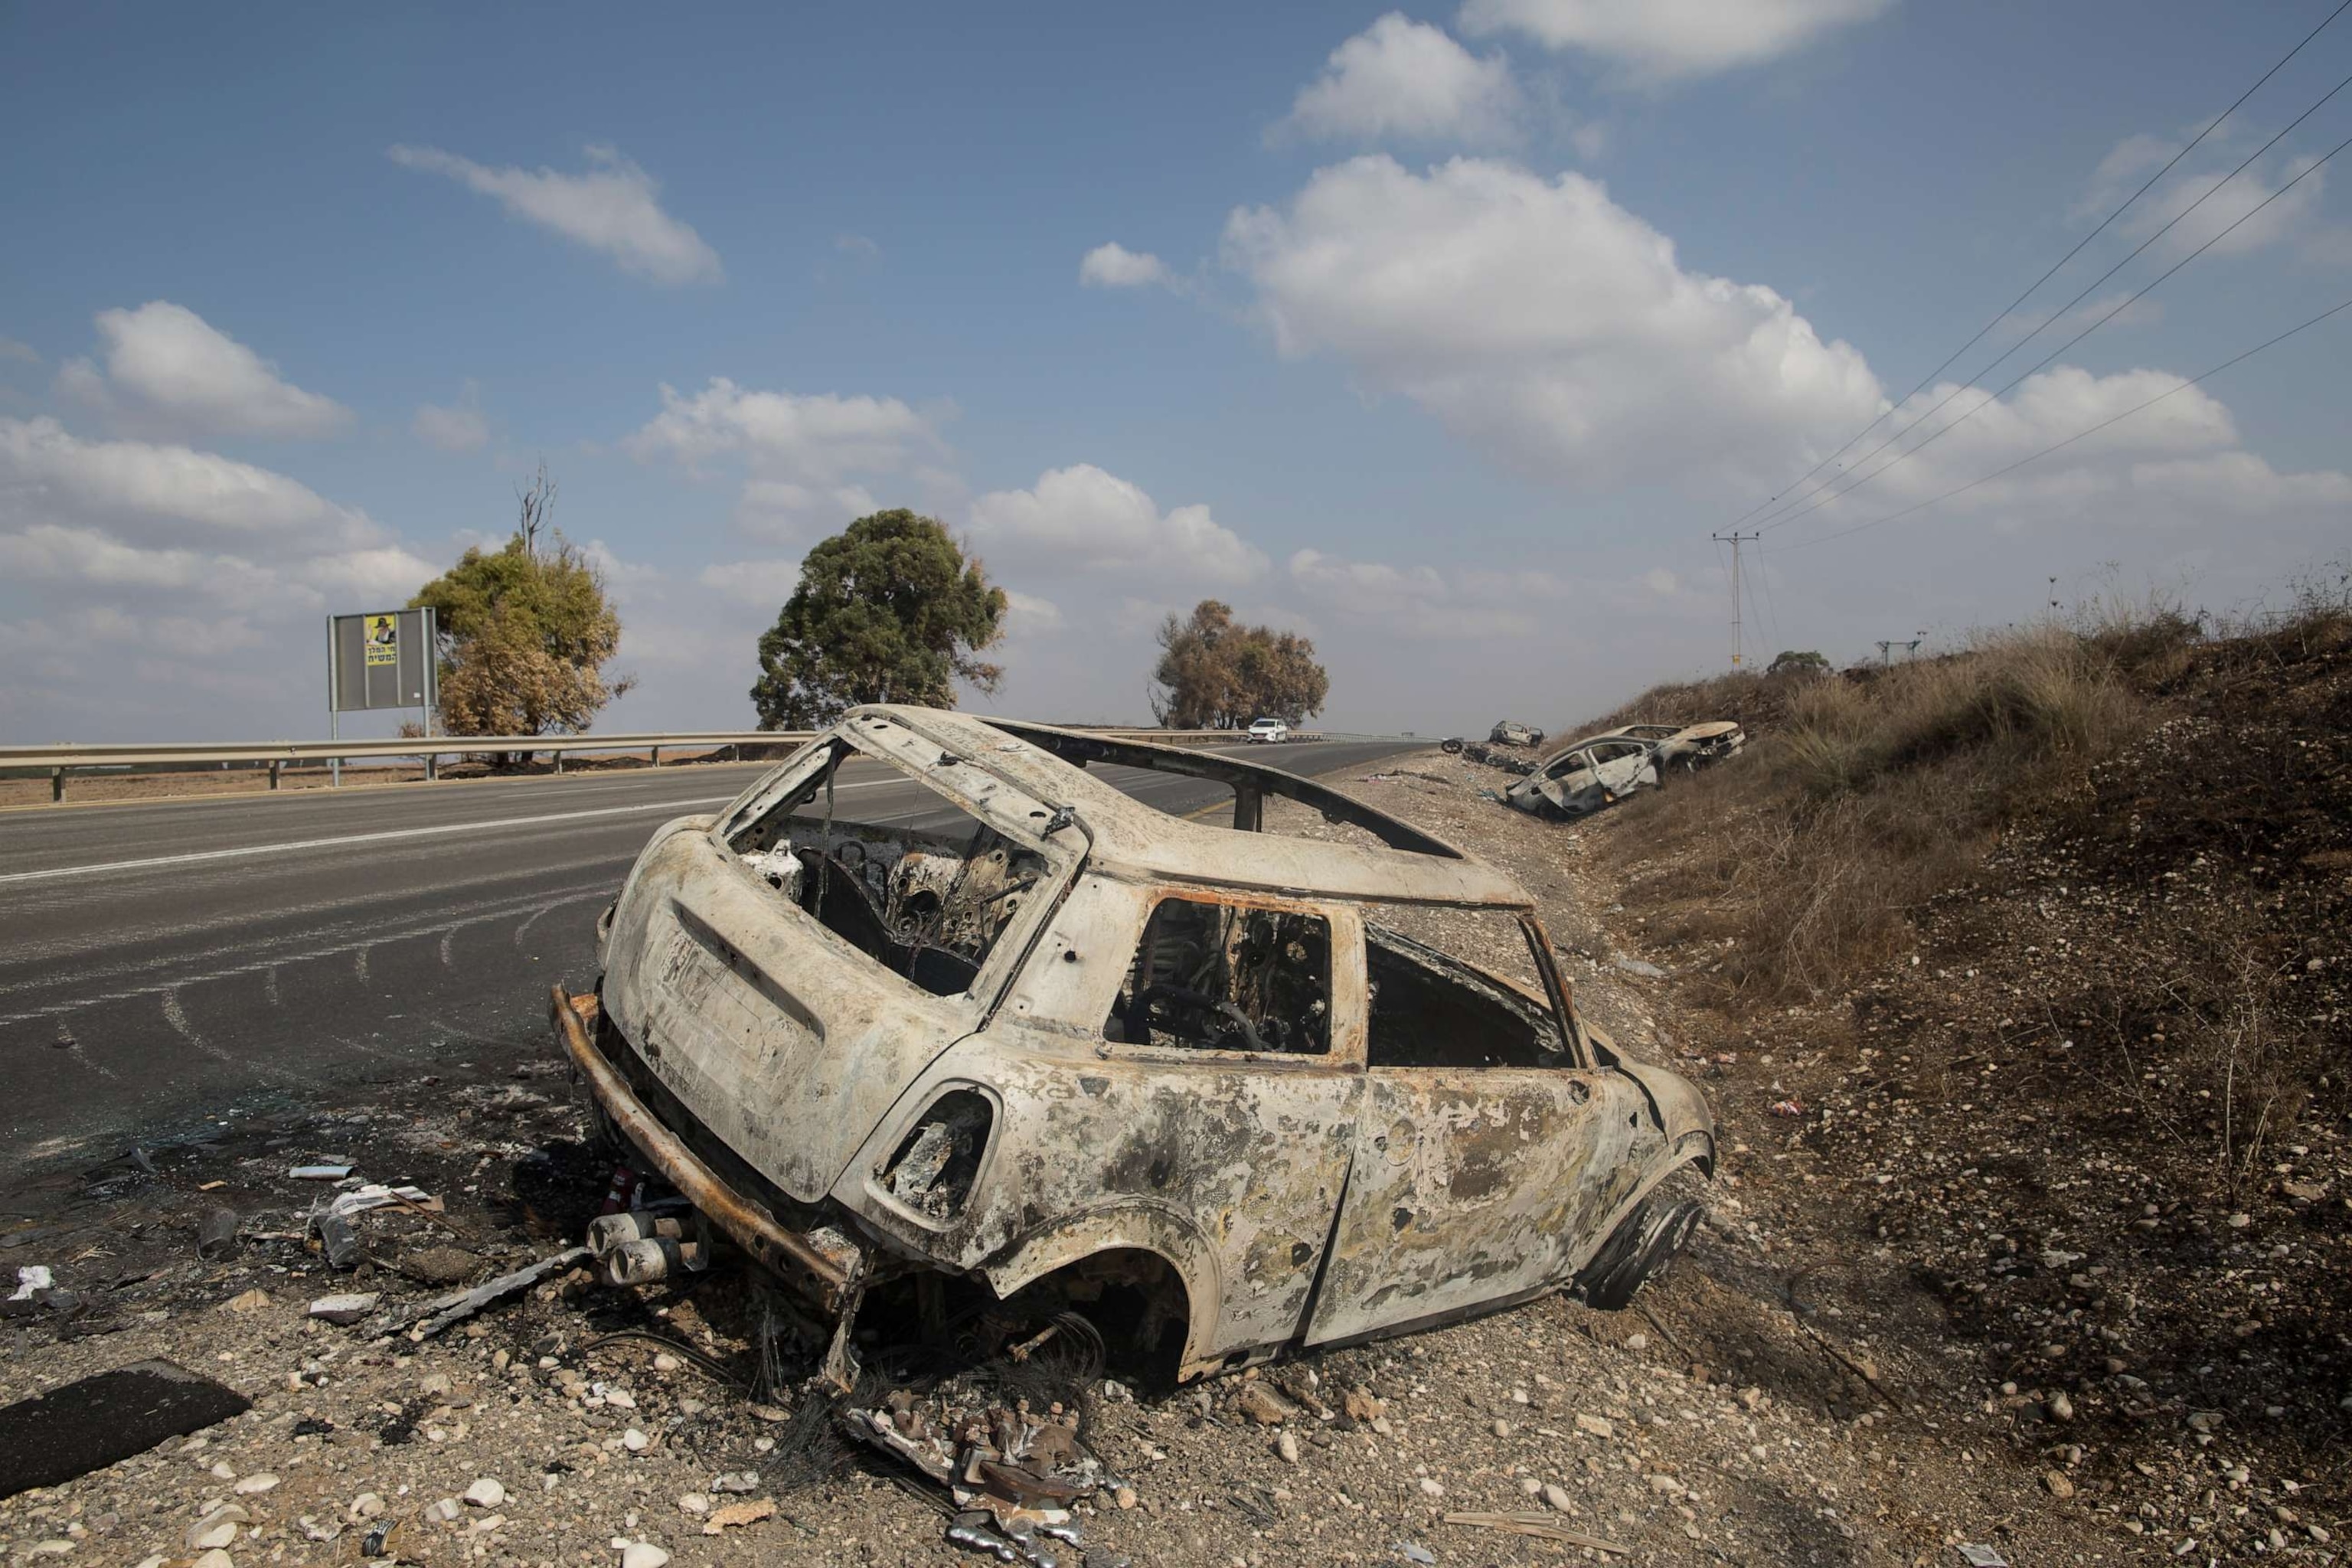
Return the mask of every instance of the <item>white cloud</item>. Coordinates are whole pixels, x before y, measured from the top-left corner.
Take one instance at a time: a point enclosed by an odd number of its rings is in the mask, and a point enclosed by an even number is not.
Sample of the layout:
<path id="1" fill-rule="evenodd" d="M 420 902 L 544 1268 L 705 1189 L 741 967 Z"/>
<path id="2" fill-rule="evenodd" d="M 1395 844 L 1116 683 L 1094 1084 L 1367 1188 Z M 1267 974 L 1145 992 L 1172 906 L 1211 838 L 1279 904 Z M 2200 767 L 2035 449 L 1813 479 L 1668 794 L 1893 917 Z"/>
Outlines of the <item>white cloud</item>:
<path id="1" fill-rule="evenodd" d="M 183 446 L 125 440 L 89 441 L 72 436 L 53 417 L 27 421 L 0 418 L 0 520 L 79 520 L 136 536 L 182 538 L 191 527 L 222 535 L 267 535 L 278 542 L 341 547 L 375 542 L 381 531 L 363 511 L 334 504 L 286 475 Z"/>
<path id="2" fill-rule="evenodd" d="M 1174 289 L 1178 284 L 1168 268 L 1156 255 L 1130 251 L 1113 241 L 1089 250 L 1082 259 L 1079 277 L 1082 286 L 1116 289 L 1154 286 Z"/>
<path id="3" fill-rule="evenodd" d="M 801 570 L 800 559 L 761 558 L 709 564 L 698 574 L 699 584 L 738 603 L 772 612 L 781 608 L 798 586 Z"/>
<path id="4" fill-rule="evenodd" d="M 13 361 L 38 365 L 42 362 L 40 354 L 27 344 L 5 336 L 0 336 L 0 361 Z"/>
<path id="5" fill-rule="evenodd" d="M 1460 436 L 1525 472 L 1587 489 L 1641 480 L 1778 476 L 1790 458 L 1825 437 L 1833 444 L 1880 412 L 1882 392 L 1860 353 L 1842 342 L 1828 342 L 1774 289 L 1683 270 L 1670 238 L 1612 201 L 1601 184 L 1570 172 L 1548 181 L 1507 163 L 1460 158 L 1417 174 L 1381 154 L 1319 170 L 1286 208 L 1237 209 L 1225 226 L 1224 260 L 1257 288 L 1257 310 L 1286 358 L 1328 353 L 1346 360 L 1369 389 L 1408 395 Z"/>
<path id="6" fill-rule="evenodd" d="M 1026 593 L 1007 589 L 1008 608 L 1005 634 L 1012 638 L 1047 635 L 1062 630 L 1066 623 L 1062 610 L 1051 600 Z"/>
<path id="7" fill-rule="evenodd" d="M 1264 575 L 1268 563 L 1265 554 L 1214 521 L 1207 505 L 1181 506 L 1163 514 L 1143 489 L 1089 463 L 1046 471 L 1031 489 L 992 492 L 971 502 L 972 539 L 983 549 L 1003 551 L 1056 567 L 1090 571 L 1148 571 L 1160 576 L 1213 584 L 1241 584 Z"/>
<path id="8" fill-rule="evenodd" d="M 879 260 L 881 248 L 877 242 L 868 237 L 855 233 L 845 232 L 835 236 L 835 247 L 837 251 L 866 261 Z"/>
<path id="9" fill-rule="evenodd" d="M 751 479 L 743 485 L 734 516 L 735 526 L 749 538 L 772 542 L 798 540 L 818 531 L 832 531 L 851 521 L 883 509 L 870 489 L 856 483 L 818 488 L 782 479 Z"/>
<path id="10" fill-rule="evenodd" d="M 489 426 L 481 407 L 478 384 L 469 379 L 464 383 L 458 401 L 451 405 L 419 405 L 412 422 L 412 431 L 420 441 L 444 451 L 457 453 L 476 451 L 489 440 Z"/>
<path id="11" fill-rule="evenodd" d="M 210 325 L 193 310 L 170 301 L 153 300 L 133 310 L 104 310 L 94 319 L 103 342 L 104 370 L 87 359 L 70 360 L 59 368 L 59 394 L 101 409 L 119 425 L 150 434 L 310 437 L 332 434 L 351 422 L 351 412 L 331 398 L 302 390 L 283 380 L 271 362 Z"/>
<path id="12" fill-rule="evenodd" d="M 447 175 L 478 193 L 498 198 L 510 215 L 530 221 L 614 259 L 624 270 L 667 285 L 718 281 L 724 276 L 720 258 L 692 227 L 665 211 L 658 202 L 659 185 L 647 173 L 610 146 L 591 144 L 584 150 L 590 167 L 580 174 L 564 174 L 544 167 L 532 171 L 515 166 L 491 167 L 436 148 L 394 145 L 387 155 L 403 167 Z"/>
<path id="13" fill-rule="evenodd" d="M 1311 548 L 1296 551 L 1286 564 L 1291 582 L 1307 599 L 1343 618 L 1388 635 L 1417 641 L 1477 640 L 1528 637 L 1540 629 L 1545 606 L 1570 597 L 1570 585 L 1548 572 L 1502 573 L 1486 570 L 1443 570 L 1428 565 L 1399 566 L 1384 563 L 1345 560 Z"/>
<path id="14" fill-rule="evenodd" d="M 1889 9 L 1894 0 L 1466 0 L 1456 24 L 1467 34 L 1482 36 L 1506 30 L 1519 32 L 1554 49 L 1575 49 L 1612 62 L 1637 80 L 1654 81 L 1715 74 L 1769 60 L 1792 52 L 1831 29 L 1872 19 Z"/>
<path id="15" fill-rule="evenodd" d="M 2283 154 L 2253 163 L 2223 184 L 2220 182 L 2251 152 L 2252 133 L 2241 136 L 2224 135 L 2206 144 L 2228 161 L 2228 168 L 2176 171 L 2135 203 L 2117 225 L 2117 233 L 2142 241 L 2178 220 L 2154 248 L 2157 255 L 2176 259 L 2215 239 L 2210 255 L 2245 255 L 2309 234 L 2317 223 L 2327 173 L 2311 154 Z M 2103 160 L 2072 216 L 2084 222 L 2111 210 L 2173 155 L 2180 144 L 2144 133 L 2124 138 Z"/>
<path id="16" fill-rule="evenodd" d="M 1504 56 L 1475 57 L 1441 29 L 1391 12 L 1333 50 L 1320 77 L 1299 90 L 1289 116 L 1274 130 L 1330 139 L 1378 140 L 1394 138 L 1488 143 L 1516 140 L 1524 103 Z"/>
<path id="17" fill-rule="evenodd" d="M 659 388 L 665 409 L 625 444 L 640 461 L 665 457 L 692 468 L 721 455 L 742 456 L 772 476 L 823 485 L 853 473 L 889 471 L 941 445 L 931 419 L 898 398 L 748 390 L 723 377 L 714 377 L 701 392 L 688 398 L 666 383 Z"/>

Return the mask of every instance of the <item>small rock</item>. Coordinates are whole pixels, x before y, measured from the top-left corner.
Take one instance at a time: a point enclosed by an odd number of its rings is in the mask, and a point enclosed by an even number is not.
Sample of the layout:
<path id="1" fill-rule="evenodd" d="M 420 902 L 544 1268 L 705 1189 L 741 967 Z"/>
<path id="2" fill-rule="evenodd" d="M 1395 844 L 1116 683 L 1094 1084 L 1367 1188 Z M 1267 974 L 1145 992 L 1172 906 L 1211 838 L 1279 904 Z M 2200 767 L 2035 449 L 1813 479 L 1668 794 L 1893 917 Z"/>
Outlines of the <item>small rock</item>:
<path id="1" fill-rule="evenodd" d="M 1609 1418 L 1601 1415 L 1580 1413 L 1573 1418 L 1577 1430 L 1604 1440 L 1614 1436 L 1614 1425 Z"/>
<path id="2" fill-rule="evenodd" d="M 677 1499 L 677 1505 L 681 1511 L 698 1516 L 707 1514 L 710 1506 L 709 1499 L 701 1494 L 690 1493 L 682 1495 Z"/>
<path id="3" fill-rule="evenodd" d="M 1685 1489 L 1678 1479 L 1673 1476 L 1661 1473 L 1652 1473 L 1644 1477 L 1645 1482 L 1652 1490 L 1664 1496 L 1675 1497 L 1681 1496 Z"/>
<path id="4" fill-rule="evenodd" d="M 481 1261 L 476 1256 L 458 1247 L 444 1245 L 420 1250 L 403 1257 L 397 1264 L 401 1271 L 426 1285 L 450 1286 L 469 1281 L 480 1270 Z"/>
<path id="5" fill-rule="evenodd" d="M 1623 1342 L 1624 1347 L 1628 1352 L 1638 1352 L 1646 1350 L 1649 1342 L 1645 1333 L 1636 1332 L 1628 1337 Z"/>
<path id="6" fill-rule="evenodd" d="M 713 1510 L 702 1528 L 704 1535 L 719 1535 L 730 1528 L 745 1526 L 772 1517 L 776 1510 L 772 1500 L 763 1498 L 754 1500 L 726 1505 Z"/>
<path id="7" fill-rule="evenodd" d="M 1300 1451 L 1297 1437 L 1292 1431 L 1286 1428 L 1278 1435 L 1276 1444 L 1276 1451 L 1279 1458 L 1286 1463 L 1294 1465 L 1299 1462 Z"/>
<path id="8" fill-rule="evenodd" d="M 2058 1422 L 2070 1422 L 2074 1418 L 2075 1409 L 2070 1397 L 2063 1390 L 2053 1394 L 2048 1401 L 2048 1408 L 2052 1417 Z"/>
<path id="9" fill-rule="evenodd" d="M 264 1472 L 247 1476 L 235 1484 L 233 1490 L 238 1495 L 252 1495 L 268 1492 L 279 1485 L 279 1479 L 276 1475 Z"/>
<path id="10" fill-rule="evenodd" d="M 621 1556 L 621 1568 L 665 1568 L 670 1560 L 670 1554 L 661 1548 L 646 1542 L 637 1542 L 625 1546 Z"/>
<path id="11" fill-rule="evenodd" d="M 484 1509 L 496 1509 L 506 1500 L 508 1494 L 501 1482 L 494 1478 L 480 1478 L 470 1485 L 463 1495 L 463 1500 L 467 1504 Z"/>
<path id="12" fill-rule="evenodd" d="M 2240 1212 L 2228 1215 L 2228 1223 L 2231 1228 L 2242 1229 L 2250 1227 L 2252 1224 L 2252 1216 L 2249 1213 Z"/>
<path id="13" fill-rule="evenodd" d="M 509 1352 L 502 1348 L 493 1352 L 491 1360 L 493 1371 L 502 1374 L 508 1371 L 512 1363 L 512 1358 Z"/>
<path id="14" fill-rule="evenodd" d="M 453 1521 L 462 1514 L 462 1506 L 457 1499 L 445 1497 L 427 1506 L 424 1511 L 426 1518 L 442 1522 Z"/>
<path id="15" fill-rule="evenodd" d="M 1573 1511 L 1570 1497 L 1565 1489 L 1555 1483 L 1547 1483 L 1542 1486 L 1540 1494 L 1547 1507 L 1556 1511 L 1566 1513 Z"/>
<path id="16" fill-rule="evenodd" d="M 223 1310 L 241 1314 L 249 1313 L 270 1305 L 270 1298 L 265 1289 L 254 1287 L 223 1302 Z"/>
<path id="17" fill-rule="evenodd" d="M 346 1510 L 348 1518 L 354 1522 L 362 1522 L 380 1517 L 386 1510 L 385 1500 L 378 1494 L 371 1491 L 359 1494 Z"/>
<path id="18" fill-rule="evenodd" d="M 747 1470 L 740 1472 L 722 1473 L 714 1478 L 710 1489 L 715 1492 L 742 1494 L 756 1490 L 760 1483 L 758 1472 Z"/>
<path id="19" fill-rule="evenodd" d="M 2074 1497 L 2076 1489 L 2072 1480 L 2062 1472 L 2053 1469 L 2045 1472 L 2042 1478 L 2044 1488 L 2055 1498 L 2063 1500 Z"/>
<path id="20" fill-rule="evenodd" d="M 225 1460 L 215 1462 L 209 1468 L 208 1473 L 217 1479 L 225 1480 L 234 1480 L 238 1473 Z"/>
<path id="21" fill-rule="evenodd" d="M 418 1389 L 421 1395 L 432 1398 L 446 1397 L 452 1390 L 452 1381 L 446 1373 L 435 1372 L 425 1374 L 419 1381 Z"/>
<path id="22" fill-rule="evenodd" d="M 1131 1486 L 1120 1485 L 1113 1489 L 1113 1500 L 1116 1506 L 1122 1510 L 1130 1510 L 1137 1507 L 1139 1500 L 1136 1490 Z"/>
<path id="23" fill-rule="evenodd" d="M 682 1364 L 677 1357 L 667 1352 L 656 1353 L 652 1363 L 654 1370 L 658 1373 L 672 1373 L 677 1371 Z"/>
<path id="24" fill-rule="evenodd" d="M 192 1568 L 235 1568 L 234 1559 L 226 1550 L 213 1549 L 205 1552 L 194 1560 Z"/>
<path id="25" fill-rule="evenodd" d="M 643 1432 L 632 1426 L 625 1431 L 622 1441 L 625 1448 L 633 1453 L 642 1452 L 648 1447 L 650 1441 Z"/>
<path id="26" fill-rule="evenodd" d="M 313 1319 L 340 1325 L 354 1323 L 375 1310 L 380 1300 L 376 1292 L 334 1294 L 316 1300 L 310 1304 L 309 1316 Z"/>
<path id="27" fill-rule="evenodd" d="M 1544 1483 L 1532 1477 L 1523 1477 L 1517 1484 L 1522 1494 L 1531 1499 L 1539 1496 Z"/>
<path id="28" fill-rule="evenodd" d="M 1443 1496 L 1444 1489 L 1442 1484 L 1433 1478 L 1425 1476 L 1419 1479 L 1418 1487 L 1423 1494 L 1432 1497 Z"/>
<path id="29" fill-rule="evenodd" d="M 1367 1390 L 1358 1388 L 1348 1391 L 1343 1403 L 1345 1414 L 1357 1422 L 1369 1423 L 1381 1417 L 1385 1412 L 1385 1403 Z"/>
<path id="30" fill-rule="evenodd" d="M 1759 1412 L 1769 1401 L 1769 1397 L 1760 1387 L 1752 1385 L 1740 1390 L 1738 1396 L 1738 1402 L 1743 1407 L 1751 1413 Z"/>
<path id="31" fill-rule="evenodd" d="M 472 1528 L 476 1533 L 485 1533 L 498 1530 L 506 1522 L 502 1514 L 493 1512 L 478 1517 L 473 1521 Z"/>
<path id="32" fill-rule="evenodd" d="M 632 1393 L 625 1388 L 599 1384 L 595 1389 L 607 1405 L 623 1409 L 635 1409 L 636 1403 Z"/>
<path id="33" fill-rule="evenodd" d="M 1265 1426 L 1280 1425 L 1297 1414 L 1297 1408 L 1264 1382 L 1244 1384 L 1235 1405 L 1239 1413 L 1251 1421 Z"/>
<path id="34" fill-rule="evenodd" d="M 1507 1438 L 1511 1434 L 1512 1429 L 1508 1421 L 1497 1418 L 1492 1424 L 1491 1429 L 1494 1436 L 1500 1438 Z"/>

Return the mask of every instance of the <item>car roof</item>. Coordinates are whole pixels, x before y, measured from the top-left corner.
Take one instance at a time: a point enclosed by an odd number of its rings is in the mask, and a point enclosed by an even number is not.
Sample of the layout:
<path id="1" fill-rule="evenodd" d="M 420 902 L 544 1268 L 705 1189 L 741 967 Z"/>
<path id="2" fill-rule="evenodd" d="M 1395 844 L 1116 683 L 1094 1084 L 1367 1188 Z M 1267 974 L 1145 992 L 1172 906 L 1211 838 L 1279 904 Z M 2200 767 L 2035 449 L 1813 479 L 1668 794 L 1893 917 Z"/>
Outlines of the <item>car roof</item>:
<path id="1" fill-rule="evenodd" d="M 900 705 L 872 705 L 852 710 L 839 723 L 930 783 L 961 795 L 952 774 L 977 766 L 1037 803 L 1072 806 L 1089 837 L 1091 864 L 1133 879 L 1239 888 L 1276 894 L 1532 910 L 1532 899 L 1514 878 L 1435 836 L 1310 780 L 1253 762 L 1022 721 Z M 1210 781 L 1299 802 L 1319 812 L 1327 822 L 1359 827 L 1379 840 L 1378 844 L 1346 843 L 1246 831 L 1158 810 L 1086 771 L 1087 763 L 1141 768 Z M 887 732 L 893 727 L 936 745 L 953 763 L 921 763 Z"/>

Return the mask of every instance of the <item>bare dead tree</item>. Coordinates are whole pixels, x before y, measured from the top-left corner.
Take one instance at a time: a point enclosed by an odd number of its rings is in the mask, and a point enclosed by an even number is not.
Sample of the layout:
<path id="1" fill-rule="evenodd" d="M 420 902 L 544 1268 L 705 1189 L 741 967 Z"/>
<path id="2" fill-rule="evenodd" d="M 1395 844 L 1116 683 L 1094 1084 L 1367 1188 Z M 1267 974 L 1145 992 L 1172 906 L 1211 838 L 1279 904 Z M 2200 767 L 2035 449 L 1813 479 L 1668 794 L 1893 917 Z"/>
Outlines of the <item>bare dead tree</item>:
<path id="1" fill-rule="evenodd" d="M 548 525 L 557 493 L 557 487 L 542 457 L 539 462 L 535 479 L 528 487 L 518 489 L 519 508 L 518 531 L 524 543 L 527 554 L 536 556 L 536 542 L 541 531 Z"/>

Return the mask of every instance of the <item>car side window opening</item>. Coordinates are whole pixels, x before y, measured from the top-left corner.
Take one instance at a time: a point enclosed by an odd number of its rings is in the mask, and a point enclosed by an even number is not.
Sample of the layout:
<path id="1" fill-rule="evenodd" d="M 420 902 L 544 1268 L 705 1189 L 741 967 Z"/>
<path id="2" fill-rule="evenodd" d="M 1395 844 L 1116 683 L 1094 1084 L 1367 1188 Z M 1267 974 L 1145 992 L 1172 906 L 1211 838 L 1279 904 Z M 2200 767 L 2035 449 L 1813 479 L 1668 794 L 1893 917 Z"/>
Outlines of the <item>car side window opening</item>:
<path id="1" fill-rule="evenodd" d="M 1329 1052 L 1330 926 L 1322 915 L 1172 897 L 1160 900 L 1153 909 L 1103 1032 L 1109 1042 L 1207 1049 L 1318 1056 Z"/>
<path id="2" fill-rule="evenodd" d="M 1370 1068 L 1565 1068 L 1576 1065 L 1551 1007 L 1475 965 L 1417 937 L 1368 919 L 1365 927 L 1367 971 L 1370 998 L 1366 1057 Z M 1527 982 L 1541 992 L 1525 945 L 1529 940 L 1513 921 L 1509 931 L 1518 943 Z M 1422 915 L 1421 924 L 1433 924 L 1425 911 L 1398 910 L 1404 916 Z M 1423 933 L 1442 939 L 1456 932 L 1432 931 Z M 1499 923 L 1490 940 L 1504 942 Z M 1496 955 L 1508 960 L 1507 945 Z"/>
<path id="3" fill-rule="evenodd" d="M 936 996 L 966 993 L 1031 889 L 1051 874 L 1046 860 L 970 815 L 951 799 L 879 763 L 888 777 L 911 782 L 929 796 L 929 809 L 886 808 L 887 823 L 869 824 L 856 820 L 860 796 L 842 795 L 837 775 L 859 752 L 837 744 L 829 758 L 786 797 L 735 836 L 730 846 L 753 873 L 822 924 L 891 972 Z"/>

